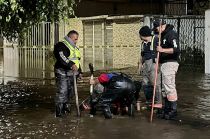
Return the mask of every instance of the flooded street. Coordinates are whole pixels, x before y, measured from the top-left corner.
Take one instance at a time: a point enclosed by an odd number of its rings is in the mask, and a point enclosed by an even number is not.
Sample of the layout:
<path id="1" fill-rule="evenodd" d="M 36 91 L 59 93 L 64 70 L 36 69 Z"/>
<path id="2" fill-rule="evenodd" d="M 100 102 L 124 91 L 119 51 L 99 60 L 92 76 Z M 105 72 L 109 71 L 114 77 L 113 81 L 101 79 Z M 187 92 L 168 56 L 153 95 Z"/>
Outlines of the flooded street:
<path id="1" fill-rule="evenodd" d="M 153 123 L 149 123 L 149 111 L 143 109 L 139 112 L 136 112 L 135 118 L 130 118 L 127 116 L 114 116 L 114 118 L 106 121 L 100 113 L 93 118 L 90 118 L 87 112 L 82 112 L 82 116 L 79 118 L 76 117 L 76 109 L 69 115 L 62 119 L 54 117 L 54 97 L 56 91 L 53 70 L 53 60 L 49 58 L 44 59 L 37 54 L 37 61 L 32 62 L 29 58 L 23 63 L 24 57 L 21 57 L 20 52 L 16 55 L 12 52 L 10 58 L 3 56 L 2 50 L 0 52 L 0 71 L 1 76 L 0 95 L 0 138 L 17 138 L 21 139 L 38 138 L 49 138 L 94 139 L 146 139 L 210 139 L 210 76 L 199 73 L 195 73 L 183 71 L 179 71 L 177 78 L 177 86 L 179 98 L 178 107 L 178 121 L 168 121 L 155 118 Z M 85 73 L 84 81 L 79 81 L 78 88 L 79 98 L 80 102 L 88 96 L 89 86 L 87 82 L 89 74 Z M 136 74 L 137 68 L 135 67 L 116 70 L 127 73 L 137 80 L 141 78 Z M 141 91 L 142 105 L 144 105 L 143 94 Z M 91 61 L 87 61 L 83 64 L 87 64 Z M 36 66 L 29 65 L 30 62 Z M 72 103 L 75 104 L 74 100 Z"/>

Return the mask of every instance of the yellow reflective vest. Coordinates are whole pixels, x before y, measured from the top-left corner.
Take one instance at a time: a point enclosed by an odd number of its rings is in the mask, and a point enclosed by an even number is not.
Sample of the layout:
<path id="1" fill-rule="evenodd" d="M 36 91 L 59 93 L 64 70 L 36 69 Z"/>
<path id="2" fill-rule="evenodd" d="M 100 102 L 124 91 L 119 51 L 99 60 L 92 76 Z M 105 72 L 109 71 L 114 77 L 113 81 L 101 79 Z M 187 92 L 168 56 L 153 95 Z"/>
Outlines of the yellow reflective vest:
<path id="1" fill-rule="evenodd" d="M 77 47 L 73 47 L 68 41 L 64 39 L 62 42 L 69 48 L 70 52 L 70 56 L 68 57 L 69 59 L 70 60 L 74 62 L 78 69 L 80 66 L 80 64 L 81 54 L 78 48 Z"/>
<path id="2" fill-rule="evenodd" d="M 155 36 L 152 36 L 151 45 L 150 46 L 150 50 L 153 51 L 154 49 L 154 40 Z M 143 41 L 141 45 L 141 49 L 143 52 L 143 47 L 144 43 Z"/>

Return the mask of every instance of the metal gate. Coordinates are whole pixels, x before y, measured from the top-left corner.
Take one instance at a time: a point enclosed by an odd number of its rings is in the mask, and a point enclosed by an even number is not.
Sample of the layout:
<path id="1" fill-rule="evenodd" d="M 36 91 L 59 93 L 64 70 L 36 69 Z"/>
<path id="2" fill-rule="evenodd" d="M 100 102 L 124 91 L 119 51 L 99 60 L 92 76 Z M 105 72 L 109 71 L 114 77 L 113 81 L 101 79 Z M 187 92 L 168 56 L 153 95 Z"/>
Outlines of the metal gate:
<path id="1" fill-rule="evenodd" d="M 205 61 L 204 49 L 205 45 L 205 20 L 204 16 L 178 16 L 168 17 L 166 16 L 162 17 L 158 16 L 156 17 L 152 17 L 150 18 L 151 22 L 151 27 L 152 25 L 152 21 L 157 18 L 160 18 L 165 20 L 167 24 L 171 24 L 174 25 L 175 29 L 177 32 L 179 36 L 179 43 L 181 51 L 180 58 L 179 57 L 180 68 L 191 71 L 204 71 Z"/>

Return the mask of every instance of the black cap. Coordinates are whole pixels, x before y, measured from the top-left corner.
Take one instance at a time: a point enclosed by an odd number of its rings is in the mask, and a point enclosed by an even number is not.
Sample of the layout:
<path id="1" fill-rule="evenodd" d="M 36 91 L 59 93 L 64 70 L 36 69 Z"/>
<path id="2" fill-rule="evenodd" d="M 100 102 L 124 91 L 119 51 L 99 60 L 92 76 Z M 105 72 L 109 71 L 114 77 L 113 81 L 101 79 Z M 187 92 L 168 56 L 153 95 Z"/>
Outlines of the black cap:
<path id="1" fill-rule="evenodd" d="M 157 19 L 153 22 L 153 30 L 154 30 L 161 25 L 159 24 L 161 23 L 163 25 L 167 23 L 163 20 Z"/>
<path id="2" fill-rule="evenodd" d="M 140 35 L 145 37 L 150 36 L 152 36 L 151 31 L 151 29 L 147 26 L 143 26 L 139 31 L 139 33 Z"/>

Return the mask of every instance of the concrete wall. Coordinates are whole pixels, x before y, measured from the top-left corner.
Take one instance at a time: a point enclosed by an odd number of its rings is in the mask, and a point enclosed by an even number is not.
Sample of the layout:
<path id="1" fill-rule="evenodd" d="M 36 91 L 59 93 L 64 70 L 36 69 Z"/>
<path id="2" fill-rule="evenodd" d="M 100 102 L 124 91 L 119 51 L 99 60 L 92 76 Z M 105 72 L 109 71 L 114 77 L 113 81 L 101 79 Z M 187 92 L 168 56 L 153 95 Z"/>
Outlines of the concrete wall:
<path id="1" fill-rule="evenodd" d="M 72 30 L 76 30 L 79 34 L 79 37 L 78 44 L 76 45 L 81 46 L 83 45 L 83 26 L 82 21 L 78 18 L 74 18 L 70 20 L 69 20 L 67 25 L 67 29 L 68 31 Z"/>
<path id="2" fill-rule="evenodd" d="M 138 60 L 139 62 L 140 52 L 140 47 L 139 47 L 141 42 L 139 38 L 139 34 L 138 33 L 140 28 L 143 24 L 143 22 L 141 22 L 140 18 L 135 18 L 137 19 L 125 19 L 111 20 L 113 27 L 113 47 L 109 48 L 112 51 L 106 51 L 107 55 L 111 54 L 112 59 L 113 63 L 112 68 L 120 68 L 132 66 L 137 66 Z M 65 30 L 66 34 L 69 30 L 73 29 L 78 31 L 80 35 L 78 43 L 78 46 L 80 46 L 80 49 L 83 56 L 88 54 L 86 53 L 87 49 L 84 48 L 83 43 L 84 39 L 83 34 L 84 34 L 82 21 L 78 18 L 71 18 L 65 25 Z M 95 47 L 95 51 L 94 53 L 92 52 L 90 57 L 94 58 L 96 59 L 92 61 L 98 61 L 98 57 L 96 56 L 92 56 L 93 53 L 93 55 L 101 53 L 102 49 L 96 49 Z M 83 66 L 83 64 L 85 59 L 82 57 L 81 61 Z M 99 50 L 101 50 L 100 51 L 96 51 Z"/>
<path id="3" fill-rule="evenodd" d="M 71 30 L 76 30 L 79 34 L 78 46 L 82 46 L 83 44 L 83 26 L 82 21 L 78 18 L 72 18 L 64 22 L 59 23 L 59 40 L 62 40 L 65 35 L 67 35 L 67 33 Z"/>
<path id="4" fill-rule="evenodd" d="M 136 47 L 114 47 L 113 50 L 113 68 L 122 68 L 126 67 L 137 66 L 140 56 L 140 48 L 135 46 Z"/>
<path id="5" fill-rule="evenodd" d="M 140 47 L 139 47 L 141 42 L 139 38 L 139 30 L 143 24 L 140 20 L 135 20 L 137 21 L 129 22 L 119 22 L 119 21 L 114 23 L 113 26 L 113 43 L 114 47 L 113 52 L 113 67 L 120 67 L 137 66 L 138 60 L 139 62 L 140 52 Z M 119 46 L 121 47 L 118 47 Z"/>
<path id="6" fill-rule="evenodd" d="M 113 25 L 113 44 L 114 46 L 123 45 L 121 46 L 127 45 L 127 46 L 131 45 L 135 45 L 135 46 L 139 44 L 139 33 L 138 35 L 139 30 L 142 25 L 143 24 L 139 21 L 135 22 L 129 22 L 121 23 L 115 22 Z"/>

